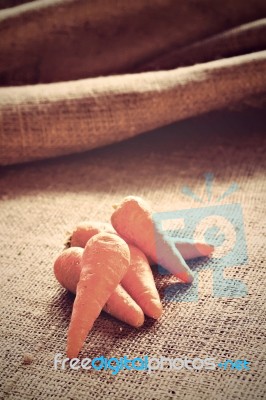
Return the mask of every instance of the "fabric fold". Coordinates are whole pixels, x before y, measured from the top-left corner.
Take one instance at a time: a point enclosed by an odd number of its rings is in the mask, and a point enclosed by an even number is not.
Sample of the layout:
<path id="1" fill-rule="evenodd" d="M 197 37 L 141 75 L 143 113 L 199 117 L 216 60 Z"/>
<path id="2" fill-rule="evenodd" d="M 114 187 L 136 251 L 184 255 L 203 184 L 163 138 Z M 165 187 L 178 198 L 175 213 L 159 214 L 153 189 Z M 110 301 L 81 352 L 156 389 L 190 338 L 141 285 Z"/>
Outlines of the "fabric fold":
<path id="1" fill-rule="evenodd" d="M 192 64 L 208 62 L 212 60 L 241 55 L 264 50 L 266 49 L 266 17 L 234 28 L 212 36 L 206 39 L 196 42 L 191 45 L 179 48 L 175 50 L 171 51 L 144 64 L 139 67 L 138 71 L 147 71 L 165 69 L 172 69 L 181 66 L 194 65 Z"/>
<path id="2" fill-rule="evenodd" d="M 67 82 L 7 88 L 0 88 L 1 153 L 0 162 L 4 165 L 84 151 L 133 137 L 138 134 L 176 121 L 230 105 L 243 100 L 252 95 L 266 92 L 266 51 L 255 53 L 172 70 L 89 79 Z"/>
<path id="3" fill-rule="evenodd" d="M 227 0 L 212 2 L 208 0 L 195 1 L 179 0 L 137 0 L 125 2 L 124 0 L 38 0 L 4 10 L 0 14 L 0 85 L 17 85 L 63 81 L 118 74 L 133 73 L 148 62 L 168 53 L 172 52 L 239 26 L 253 22 L 266 16 L 266 4 L 264 0 L 251 0 L 247 3 L 240 0 Z M 177 63 L 170 68 L 178 67 Z"/>

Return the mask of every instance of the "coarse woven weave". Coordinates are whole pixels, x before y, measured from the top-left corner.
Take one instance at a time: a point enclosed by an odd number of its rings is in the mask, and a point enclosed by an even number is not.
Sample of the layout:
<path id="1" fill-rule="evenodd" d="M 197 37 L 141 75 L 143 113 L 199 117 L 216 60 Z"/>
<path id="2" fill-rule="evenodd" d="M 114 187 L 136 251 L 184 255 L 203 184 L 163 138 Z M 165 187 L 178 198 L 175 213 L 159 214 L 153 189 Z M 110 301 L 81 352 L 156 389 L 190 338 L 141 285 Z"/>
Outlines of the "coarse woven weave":
<path id="1" fill-rule="evenodd" d="M 0 332 L 0 398 L 22 400 L 27 399 L 128 399 L 164 400 L 169 399 L 243 399 L 265 399 L 265 357 L 265 200 L 265 152 L 266 148 L 265 119 L 263 112 L 252 108 L 243 112 L 218 112 L 174 124 L 154 132 L 145 134 L 136 138 L 79 155 L 17 166 L 1 167 L 1 231 L 0 296 L 1 301 Z M 64 353 L 73 297 L 60 287 L 53 275 L 53 261 L 62 249 L 66 236 L 77 223 L 85 219 L 109 221 L 113 203 L 130 194 L 140 195 L 152 203 L 156 212 L 198 207 L 193 200 L 181 193 L 182 186 L 190 186 L 200 197 L 205 196 L 204 175 L 207 171 L 214 173 L 213 200 L 217 199 L 235 181 L 239 189 L 221 203 L 240 203 L 243 211 L 248 257 L 246 266 L 232 266 L 226 270 L 226 276 L 238 279 L 247 285 L 248 294 L 241 298 L 214 298 L 212 294 L 212 270 L 202 270 L 200 274 L 199 300 L 195 302 L 171 302 L 163 300 L 164 314 L 157 323 L 147 318 L 144 326 L 137 331 L 104 314 L 99 317 L 87 339 L 80 357 L 90 356 L 121 357 L 126 355 L 130 358 L 145 355 L 171 357 L 214 357 L 220 361 L 242 359 L 250 361 L 250 371 L 227 370 L 203 371 L 157 371 L 152 374 L 135 371 L 121 371 L 115 377 L 108 371 L 89 371 L 53 370 L 53 360 L 56 353 Z M 156 282 L 162 298 L 164 289 L 175 282 L 174 278 L 156 274 Z M 31 364 L 23 365 L 23 356 L 26 352 L 34 356 Z M 192 265 L 194 271 L 200 270 L 201 261 Z"/>
<path id="2" fill-rule="evenodd" d="M 0 9 L 0 47 L 0 144 L 0 165 L 7 165 L 84 151 L 126 139 L 170 123 L 217 109 L 227 108 L 234 104 L 243 104 L 252 96 L 266 93 L 266 4 L 264 0 L 233 0 L 200 1 L 174 0 L 136 0 L 132 1 L 116 0 L 61 0 L 11 1 L 5 0 Z"/>

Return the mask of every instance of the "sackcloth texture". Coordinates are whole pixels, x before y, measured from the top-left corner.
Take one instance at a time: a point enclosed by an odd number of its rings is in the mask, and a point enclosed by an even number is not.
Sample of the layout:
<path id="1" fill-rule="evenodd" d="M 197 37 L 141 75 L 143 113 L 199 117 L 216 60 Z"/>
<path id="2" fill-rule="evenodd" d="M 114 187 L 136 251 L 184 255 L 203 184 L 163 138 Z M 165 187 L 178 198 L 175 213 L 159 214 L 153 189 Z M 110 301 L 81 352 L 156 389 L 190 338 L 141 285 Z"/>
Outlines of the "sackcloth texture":
<path id="1" fill-rule="evenodd" d="M 138 0 L 129 2 L 104 0 L 99 1 L 77 0 L 39 0 L 28 2 L 4 2 L 0 14 L 0 133 L 0 164 L 5 165 L 78 152 L 113 143 L 182 119 L 247 101 L 250 97 L 266 94 L 266 4 L 264 0 L 253 0 L 248 2 L 223 0 L 210 1 Z"/>
<path id="2" fill-rule="evenodd" d="M 266 2 L 261 0 L 187 1 L 154 0 L 118 1 L 58 0 L 1 0 L 0 5 L 0 258 L 1 309 L 0 326 L 0 399 L 134 399 L 138 397 L 149 400 L 180 399 L 264 399 L 266 395 L 265 328 L 265 172 L 266 15 Z M 149 374 L 141 371 L 122 371 L 113 376 L 110 371 L 54 370 L 53 361 L 56 353 L 65 354 L 66 338 L 74 297 L 59 286 L 53 274 L 53 263 L 75 225 L 85 219 L 108 222 L 115 203 L 127 195 L 139 195 L 150 201 L 155 211 L 172 211 L 199 207 L 198 203 L 182 193 L 183 186 L 190 187 L 203 201 L 202 206 L 213 205 L 234 181 L 239 188 L 218 204 L 241 204 L 248 259 L 243 265 L 232 265 L 224 269 L 224 276 L 246 284 L 247 293 L 239 298 L 215 297 L 213 285 L 215 266 L 204 269 L 205 259 L 189 263 L 199 280 L 199 297 L 195 302 L 168 300 L 164 291 L 171 286 L 185 300 L 186 291 L 176 286 L 176 278 L 162 275 L 154 267 L 154 274 L 165 312 L 157 323 L 148 318 L 140 329 L 133 329 L 103 312 L 97 320 L 83 347 L 80 357 L 161 357 L 214 357 L 220 361 L 243 359 L 250 361 L 250 370 L 176 371 L 167 369 Z M 210 172 L 214 175 L 212 202 L 207 202 L 203 175 Z M 24 363 L 29 353 L 32 363 Z M 222 276 L 218 288 L 224 284 Z"/>
<path id="3" fill-rule="evenodd" d="M 1 394 L 6 399 L 134 399 L 138 397 L 145 399 L 265 399 L 265 393 L 265 143 L 265 116 L 258 108 L 244 112 L 217 112 L 174 124 L 123 142 L 79 155 L 2 168 L 1 181 L 1 350 Z M 214 357 L 218 360 L 235 359 L 246 359 L 250 361 L 250 371 L 225 371 L 221 370 L 192 372 L 184 369 L 180 371 L 156 371 L 152 374 L 136 371 L 122 371 L 114 376 L 108 371 L 89 371 L 53 370 L 53 360 L 56 353 L 65 354 L 66 336 L 74 297 L 60 287 L 53 275 L 53 262 L 62 249 L 66 238 L 77 223 L 85 219 L 109 221 L 113 204 L 130 194 L 142 196 L 153 204 L 155 211 L 166 211 L 198 207 L 197 203 L 182 193 L 182 186 L 190 186 L 197 195 L 204 198 L 204 174 L 210 171 L 214 173 L 213 196 L 214 202 L 235 181 L 239 190 L 223 200 L 222 204 L 241 203 L 249 259 L 245 265 L 228 267 L 224 272 L 225 276 L 240 280 L 247 285 L 247 295 L 240 298 L 214 298 L 212 280 L 214 268 L 200 271 L 205 261 L 190 264 L 194 272 L 199 271 L 199 300 L 194 302 L 164 301 L 164 290 L 177 282 L 174 278 L 159 275 L 155 270 L 156 283 L 163 301 L 164 313 L 159 322 L 147 318 L 144 326 L 138 330 L 129 327 L 104 313 L 97 319 L 79 358 L 103 355 L 109 358 L 127 356 L 131 358 L 147 355 L 157 357 Z M 24 353 L 31 353 L 34 361 L 29 365 L 23 365 Z"/>

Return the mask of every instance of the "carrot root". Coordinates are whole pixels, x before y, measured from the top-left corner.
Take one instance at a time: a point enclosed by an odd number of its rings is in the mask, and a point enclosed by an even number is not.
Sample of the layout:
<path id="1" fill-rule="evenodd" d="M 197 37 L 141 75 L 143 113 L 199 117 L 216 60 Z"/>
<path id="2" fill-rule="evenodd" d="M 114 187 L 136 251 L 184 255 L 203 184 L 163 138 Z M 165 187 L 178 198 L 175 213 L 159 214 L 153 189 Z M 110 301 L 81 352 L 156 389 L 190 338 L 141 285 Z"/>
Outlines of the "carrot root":
<path id="1" fill-rule="evenodd" d="M 144 322 L 144 314 L 142 310 L 136 302 L 131 297 L 119 283 L 107 301 L 103 309 L 106 312 L 116 318 L 136 328 L 140 327 Z M 54 273 L 56 278 L 61 285 L 62 286 L 74 294 L 76 294 L 76 289 L 80 278 L 81 268 L 81 260 L 83 252 L 83 249 L 79 247 L 72 247 L 62 252 L 57 258 L 54 264 Z"/>
<path id="2" fill-rule="evenodd" d="M 159 229 L 154 222 L 152 218 L 152 212 L 148 204 L 142 198 L 131 196 L 127 196 L 117 207 L 110 218 L 113 226 L 120 236 L 124 238 L 128 243 L 133 244 L 143 251 L 148 257 L 168 270 L 184 282 L 190 284 L 193 280 L 193 275 L 191 271 L 180 253 L 167 237 Z"/>
<path id="3" fill-rule="evenodd" d="M 70 240 L 70 246 L 73 247 L 82 247 L 84 248 L 89 239 L 95 235 L 101 232 L 113 233 L 114 234 L 116 233 L 111 224 L 101 222 L 91 221 L 85 221 L 78 224 L 72 234 Z"/>
<path id="4" fill-rule="evenodd" d="M 81 265 L 82 265 L 80 277 L 77 287 L 67 338 L 67 356 L 74 359 L 80 351 L 85 341 L 88 334 L 108 299 L 122 279 L 127 271 L 130 263 L 130 254 L 128 246 L 125 241 L 116 235 L 107 233 L 99 233 L 91 238 L 86 245 L 82 256 Z"/>
<path id="5" fill-rule="evenodd" d="M 131 260 L 130 266 L 126 274 L 121 282 L 122 285 L 142 309 L 145 314 L 150 317 L 157 319 L 162 315 L 162 306 L 158 292 L 156 287 L 151 269 L 147 259 L 144 253 L 136 247 L 132 245 L 129 245 Z"/>

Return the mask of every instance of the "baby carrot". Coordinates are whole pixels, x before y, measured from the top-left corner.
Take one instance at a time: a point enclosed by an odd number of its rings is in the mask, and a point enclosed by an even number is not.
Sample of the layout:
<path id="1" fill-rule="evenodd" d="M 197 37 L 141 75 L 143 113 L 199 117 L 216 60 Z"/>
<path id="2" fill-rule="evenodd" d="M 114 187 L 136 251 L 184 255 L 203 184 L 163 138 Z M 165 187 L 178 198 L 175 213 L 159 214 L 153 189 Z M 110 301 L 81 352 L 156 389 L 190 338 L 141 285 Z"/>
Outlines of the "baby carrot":
<path id="1" fill-rule="evenodd" d="M 158 292 L 156 287 L 151 269 L 147 259 L 143 252 L 133 245 L 129 245 L 131 262 L 128 270 L 121 282 L 122 285 L 126 290 L 142 309 L 145 314 L 155 319 L 159 318 L 162 313 L 162 306 Z"/>
<path id="2" fill-rule="evenodd" d="M 130 265 L 128 270 L 121 282 L 122 285 L 141 308 L 146 315 L 156 319 L 160 317 L 162 313 L 162 307 L 159 295 L 155 285 L 153 275 L 148 261 L 144 253 L 133 245 L 129 245 L 130 253 Z M 75 243 L 81 243 L 87 241 L 94 235 L 96 230 L 101 229 L 102 225 L 107 232 L 115 231 L 111 224 L 104 224 L 97 222 L 85 222 L 78 225 L 75 231 Z M 113 303 L 108 302 L 109 311 Z"/>
<path id="3" fill-rule="evenodd" d="M 91 221 L 86 221 L 79 223 L 73 232 L 70 239 L 70 246 L 79 247 L 85 247 L 86 244 L 89 239 L 93 236 L 101 232 L 116 233 L 114 229 L 111 224 L 101 222 Z"/>
<path id="4" fill-rule="evenodd" d="M 122 237 L 129 243 L 133 244 L 140 248 L 144 253 L 157 263 L 161 265 L 172 273 L 184 282 L 189 283 L 193 282 L 193 276 L 191 271 L 179 252 L 171 241 L 164 236 L 162 231 L 157 227 L 152 218 L 152 211 L 146 202 L 142 199 L 140 197 L 128 196 L 117 206 L 114 206 L 115 210 L 111 218 L 112 225 L 119 234 Z"/>
<path id="5" fill-rule="evenodd" d="M 210 256 L 210 255 L 214 250 L 214 246 L 210 244 L 202 242 L 197 242 L 189 239 L 174 237 L 166 234 L 165 232 L 165 238 L 173 243 L 176 248 L 184 259 L 185 260 L 190 260 L 195 258 L 202 257 Z M 150 265 L 156 264 L 156 262 L 149 257 L 149 261 Z"/>
<path id="6" fill-rule="evenodd" d="M 193 241 L 193 240 L 177 238 L 173 238 L 173 241 L 175 246 L 185 260 L 189 260 L 194 258 L 208 256 L 214 251 L 214 246 L 210 244 L 206 243 Z"/>
<path id="7" fill-rule="evenodd" d="M 78 224 L 74 231 L 69 239 L 68 244 L 71 246 L 84 247 L 89 239 L 96 234 L 102 232 L 102 231 L 110 233 L 117 233 L 111 224 L 95 221 L 85 221 Z M 204 256 L 209 256 L 212 252 L 214 250 L 214 246 L 206 243 L 200 242 L 195 242 L 189 239 L 185 239 L 176 237 L 168 236 L 174 243 L 177 249 L 180 253 L 182 257 L 186 260 Z M 150 264 L 156 263 L 148 257 L 148 260 Z M 166 237 L 168 237 L 167 231 L 165 233 Z"/>
<path id="8" fill-rule="evenodd" d="M 128 269 L 130 262 L 130 254 L 128 246 L 125 241 L 116 235 L 107 233 L 99 233 L 91 238 L 86 245 L 82 257 L 82 267 L 79 281 L 77 287 L 76 297 L 74 302 L 67 340 L 67 357 L 72 358 L 77 356 L 83 345 L 88 333 L 91 329 L 95 320 L 99 315 L 106 302 L 122 279 Z"/>
<path id="9" fill-rule="evenodd" d="M 76 292 L 76 288 L 80 278 L 81 268 L 81 260 L 84 249 L 77 247 L 73 247 L 65 250 L 58 256 L 54 263 L 54 274 L 59 283 L 66 289 L 75 294 Z"/>
<path id="10" fill-rule="evenodd" d="M 103 308 L 104 311 L 124 322 L 134 327 L 140 327 L 144 322 L 144 315 L 142 310 L 134 300 L 130 296 L 123 287 L 119 284 L 109 298 Z M 54 264 L 54 274 L 59 283 L 66 289 L 75 294 L 78 282 L 79 282 L 81 270 L 81 262 L 83 251 L 83 249 L 79 247 L 71 247 L 60 254 L 57 258 Z"/>

